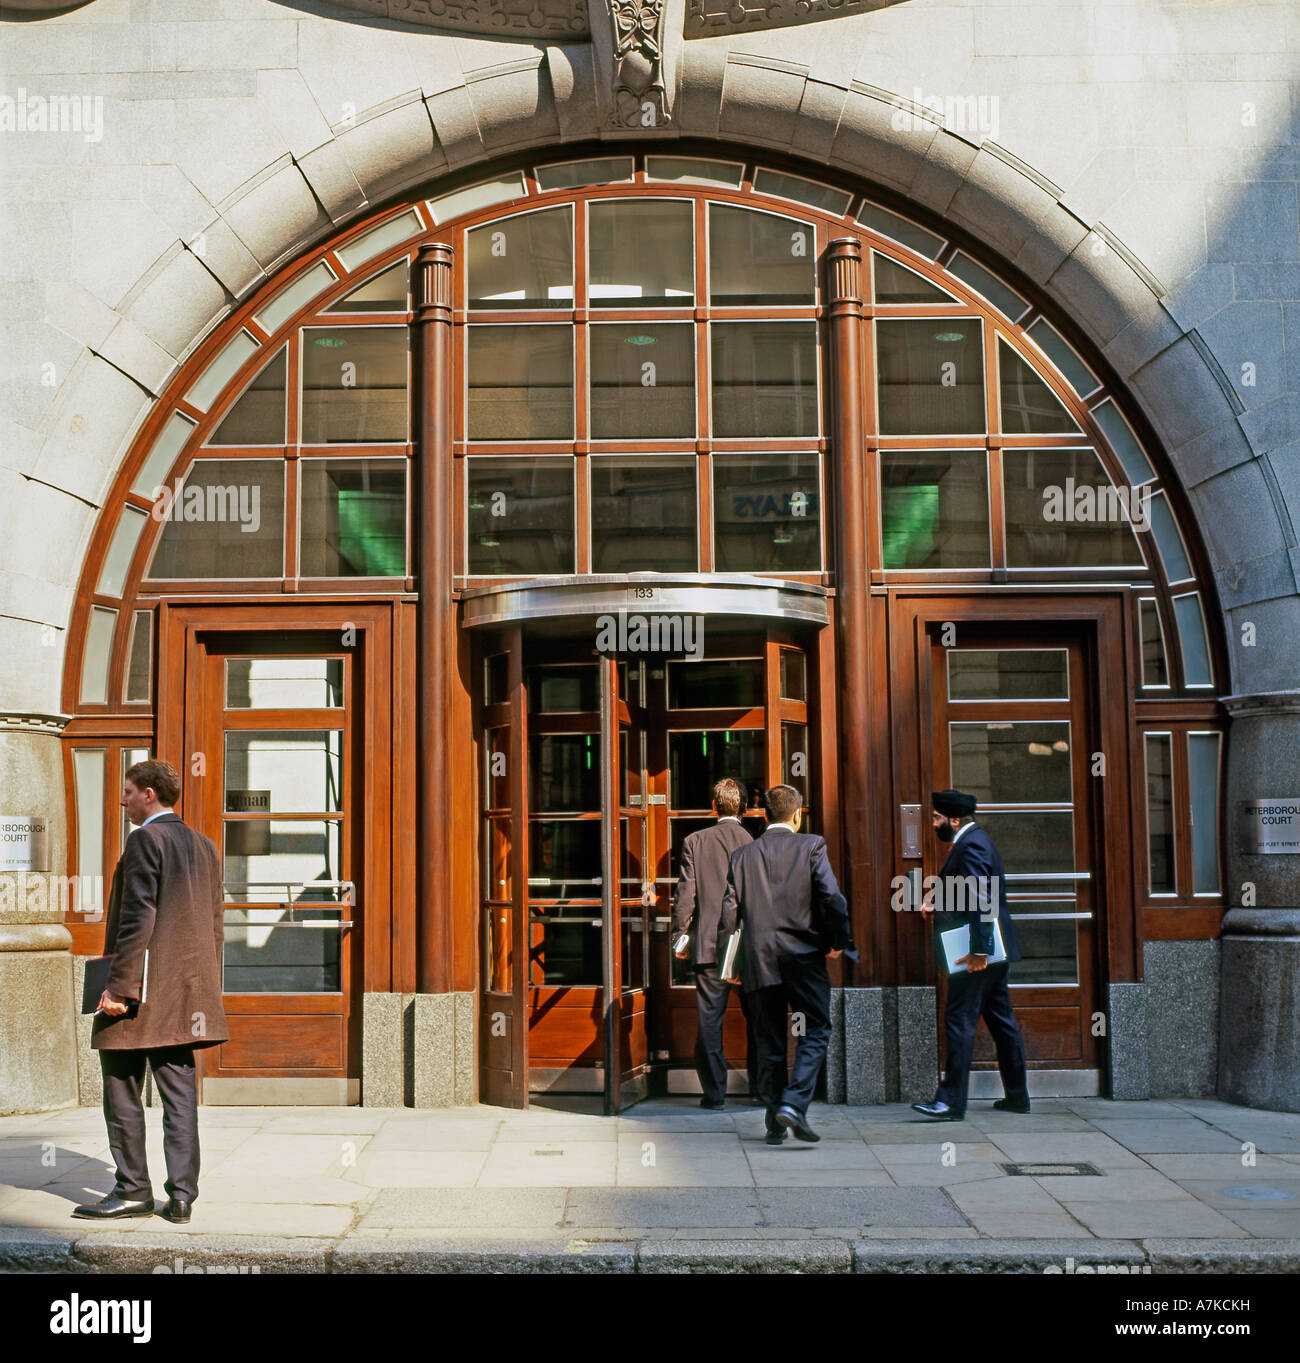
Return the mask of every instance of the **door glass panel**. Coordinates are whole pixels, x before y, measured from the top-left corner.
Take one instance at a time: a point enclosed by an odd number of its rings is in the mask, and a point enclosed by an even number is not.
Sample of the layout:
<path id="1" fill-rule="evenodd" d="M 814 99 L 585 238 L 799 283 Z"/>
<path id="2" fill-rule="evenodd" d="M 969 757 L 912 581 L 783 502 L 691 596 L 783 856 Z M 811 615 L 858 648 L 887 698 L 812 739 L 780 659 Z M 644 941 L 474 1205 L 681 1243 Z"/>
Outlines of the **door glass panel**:
<path id="1" fill-rule="evenodd" d="M 485 735 L 484 758 L 485 763 L 483 789 L 488 809 L 508 809 L 510 805 L 509 755 L 510 731 L 505 727 L 488 730 Z"/>
<path id="2" fill-rule="evenodd" d="M 537 325 L 533 326 L 472 326 L 468 328 L 468 431 L 470 440 L 571 440 L 574 422 L 573 399 L 573 328 L 565 325 Z"/>
<path id="3" fill-rule="evenodd" d="M 224 911 L 223 992 L 228 994 L 251 993 L 333 993 L 341 990 L 341 924 L 346 908 L 319 906 L 293 920 L 282 907 L 238 906 Z"/>
<path id="4" fill-rule="evenodd" d="M 573 572 L 575 560 L 574 464 L 570 457 L 548 457 L 535 459 L 475 458 L 467 459 L 468 523 L 467 527 L 468 571 L 474 575 L 539 574 L 565 574 Z"/>
<path id="5" fill-rule="evenodd" d="M 572 735 L 530 735 L 530 807 L 540 813 L 600 812 L 601 776 L 599 761 L 600 740 L 597 734 Z"/>
<path id="6" fill-rule="evenodd" d="M 1095 453 L 1090 450 L 1031 450 L 1007 448 L 1003 452 L 1007 560 L 1009 567 L 1087 567 L 1142 566 L 1144 561 L 1119 490 L 1114 487 Z"/>
<path id="7" fill-rule="evenodd" d="M 1075 911 L 1075 901 L 1018 901 L 1010 905 L 1022 959 L 1015 967 L 1012 979 L 1015 985 L 1077 984 L 1079 980 L 1078 967 L 1078 920 L 1063 917 L 1058 921 L 1037 918 L 1027 921 L 1020 918 L 1021 913 L 1037 914 L 1062 910 Z"/>
<path id="8" fill-rule="evenodd" d="M 690 324 L 661 324 L 639 322 L 626 324 L 597 324 L 590 326 L 590 402 L 591 436 L 596 439 L 663 439 L 696 435 L 694 327 Z"/>
<path id="9" fill-rule="evenodd" d="M 261 902 L 282 900 L 286 885 L 307 887 L 300 894 L 311 901 L 340 899 L 341 891 L 328 885 L 312 886 L 312 882 L 341 880 L 343 824 L 338 820 L 226 820 L 224 824 L 224 878 L 227 884 L 227 899 L 232 902 Z"/>
<path id="10" fill-rule="evenodd" d="M 601 824 L 599 820 L 581 820 L 550 818 L 533 818 L 529 825 L 530 839 L 529 880 L 530 894 L 536 898 L 589 898 L 598 896 L 602 873 L 601 840 Z"/>
<path id="11" fill-rule="evenodd" d="M 406 573 L 407 466 L 405 460 L 332 460 L 302 459 L 299 464 L 301 493 L 300 574 L 305 577 L 403 577 Z"/>
<path id="12" fill-rule="evenodd" d="M 484 863 L 484 899 L 509 903 L 513 895 L 513 880 L 511 868 L 511 846 L 510 827 L 511 821 L 509 817 L 492 817 L 484 821 L 487 845 Z"/>
<path id="13" fill-rule="evenodd" d="M 821 566 L 819 484 L 819 460 L 817 454 L 717 454 L 713 456 L 715 565 L 717 571 L 766 572 L 816 571 Z"/>
<path id="14" fill-rule="evenodd" d="M 781 699 L 803 702 L 807 699 L 806 658 L 802 651 L 796 649 L 782 648 L 780 652 L 780 670 L 779 693 Z"/>
<path id="15" fill-rule="evenodd" d="M 224 808 L 227 812 L 276 814 L 342 811 L 342 730 L 308 731 L 228 731 L 225 736 L 225 781 Z"/>
<path id="16" fill-rule="evenodd" d="M 407 440 L 408 333 L 406 327 L 343 327 L 302 329 L 302 443 L 307 444 L 396 442 Z"/>
<path id="17" fill-rule="evenodd" d="M 1142 686 L 1147 687 L 1167 687 L 1169 682 L 1163 635 L 1157 602 L 1153 599 L 1143 599 L 1139 600 L 1142 654 Z"/>
<path id="18" fill-rule="evenodd" d="M 949 723 L 951 777 L 954 787 L 975 796 L 981 804 L 1069 803 L 1071 796 L 1070 722 L 1003 722 Z"/>
<path id="19" fill-rule="evenodd" d="M 805 807 L 809 802 L 808 798 L 811 786 L 811 776 L 807 738 L 807 726 L 801 723 L 783 722 L 781 726 L 782 740 L 782 779 L 785 784 L 791 785 L 801 793 Z"/>
<path id="20" fill-rule="evenodd" d="M 470 230 L 466 235 L 469 305 L 470 309 L 499 308 L 527 310 L 573 306 L 573 241 L 571 208 L 563 207 L 509 218 Z"/>
<path id="21" fill-rule="evenodd" d="M 126 674 L 124 699 L 128 702 L 148 702 L 151 698 L 152 668 L 152 634 L 153 614 L 151 610 L 135 611 Z"/>
<path id="22" fill-rule="evenodd" d="M 696 571 L 698 564 L 695 457 L 640 456 L 633 458 L 591 458 L 590 465 L 592 571 L 602 573 Z"/>
<path id="23" fill-rule="evenodd" d="M 1073 814 L 1069 811 L 996 812 L 980 810 L 976 818 L 999 848 L 1008 875 L 1054 874 L 1073 872 L 1075 868 L 1073 840 Z"/>
<path id="24" fill-rule="evenodd" d="M 514 918 L 514 907 L 508 903 L 495 903 L 483 906 L 486 926 L 485 958 L 486 988 L 493 992 L 510 993 L 513 987 L 512 936 L 512 925 Z"/>
<path id="25" fill-rule="evenodd" d="M 534 922 L 544 915 L 549 921 L 541 922 L 542 940 L 533 950 L 534 961 L 532 979 L 533 986 L 601 986 L 603 973 L 602 930 L 598 922 L 592 922 L 592 917 L 599 914 L 599 906 L 587 906 L 573 912 L 585 915 L 586 921 L 565 921 L 549 906 L 543 911 L 534 907 Z"/>
<path id="26" fill-rule="evenodd" d="M 745 707 L 761 706 L 764 702 L 764 671 L 762 658 L 743 658 L 700 661 L 670 660 L 667 665 L 668 707 L 674 709 Z"/>
<path id="27" fill-rule="evenodd" d="M 947 653 L 949 700 L 1068 700 L 1067 652 L 1063 650 L 1010 649 L 1004 650 L 950 649 Z"/>
<path id="28" fill-rule="evenodd" d="M 989 568 L 991 561 L 987 456 L 982 451 L 884 452 L 879 455 L 882 499 L 883 562 L 887 569 Z"/>
<path id="29" fill-rule="evenodd" d="M 1149 733 L 1144 735 L 1148 838 L 1149 893 L 1154 894 L 1173 894 L 1175 890 L 1175 858 L 1172 792 L 1172 736 L 1167 733 Z"/>
<path id="30" fill-rule="evenodd" d="M 599 709 L 599 670 L 595 664 L 558 664 L 531 668 L 527 672 L 527 686 L 530 713 L 543 714 L 593 712 Z"/>
<path id="31" fill-rule="evenodd" d="M 811 224 L 781 216 L 711 203 L 709 207 L 709 266 L 711 303 L 718 306 L 783 305 L 812 304 L 815 300 L 815 235 Z"/>
<path id="32" fill-rule="evenodd" d="M 722 437 L 816 436 L 818 427 L 816 324 L 793 321 L 752 323 L 712 323 L 712 403 L 714 436 Z"/>
<path id="33" fill-rule="evenodd" d="M 498 653 L 486 659 L 484 664 L 485 674 L 485 703 L 491 705 L 507 703 L 509 699 L 509 653 Z"/>
<path id="34" fill-rule="evenodd" d="M 338 708 L 343 705 L 343 676 L 344 660 L 340 658 L 231 658 L 226 661 L 226 709 L 313 709 Z"/>
<path id="35" fill-rule="evenodd" d="M 1218 792 L 1221 736 L 1217 733 L 1193 733 L 1188 735 L 1189 778 L 1190 782 L 1193 877 L 1193 894 L 1216 893 L 1220 890 L 1218 851 Z"/>
<path id="36" fill-rule="evenodd" d="M 914 435 L 940 435 L 985 432 L 986 425 L 981 322 L 973 317 L 943 319 L 882 320 L 877 322 L 879 405 L 880 431 L 885 434 Z"/>
<path id="37" fill-rule="evenodd" d="M 746 790 L 751 806 L 758 802 L 767 785 L 765 732 L 760 729 L 675 732 L 669 733 L 670 804 L 673 809 L 709 809 L 713 786 L 724 777 L 736 778 Z"/>
<path id="38" fill-rule="evenodd" d="M 597 201 L 588 205 L 589 267 L 588 302 L 591 307 L 684 307 L 694 304 L 693 207 L 692 203 L 638 199 L 630 201 Z"/>

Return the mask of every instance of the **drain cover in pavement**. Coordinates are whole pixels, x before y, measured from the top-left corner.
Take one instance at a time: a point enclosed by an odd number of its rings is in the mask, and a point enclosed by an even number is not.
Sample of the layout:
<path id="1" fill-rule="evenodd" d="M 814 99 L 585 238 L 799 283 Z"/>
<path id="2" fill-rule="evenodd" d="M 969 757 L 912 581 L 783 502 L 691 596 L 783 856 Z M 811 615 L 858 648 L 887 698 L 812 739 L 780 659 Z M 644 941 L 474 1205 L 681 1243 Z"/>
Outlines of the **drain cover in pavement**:
<path id="1" fill-rule="evenodd" d="M 535 1156 L 563 1156 L 564 1152 L 563 1149 L 534 1149 L 531 1153 Z"/>
<path id="2" fill-rule="evenodd" d="M 1280 1202 L 1294 1199 L 1295 1194 L 1289 1191 L 1267 1186 L 1247 1185 L 1222 1189 L 1225 1196 L 1241 1200 L 1267 1202 Z"/>
<path id="3" fill-rule="evenodd" d="M 1087 1162 L 1043 1162 L 1039 1163 L 1003 1164 L 999 1166 L 1008 1176 L 1030 1176 L 1034 1177 L 1053 1176 L 1076 1176 L 1081 1175 L 1104 1176 L 1101 1170 Z"/>

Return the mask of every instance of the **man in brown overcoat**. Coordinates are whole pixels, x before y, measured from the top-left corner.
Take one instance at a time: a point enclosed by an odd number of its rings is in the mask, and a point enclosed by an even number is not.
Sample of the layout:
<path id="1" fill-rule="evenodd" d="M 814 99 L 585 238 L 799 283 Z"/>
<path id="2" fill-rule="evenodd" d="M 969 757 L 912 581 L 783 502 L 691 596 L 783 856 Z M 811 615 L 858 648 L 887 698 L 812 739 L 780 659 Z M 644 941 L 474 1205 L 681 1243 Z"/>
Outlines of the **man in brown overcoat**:
<path id="1" fill-rule="evenodd" d="M 98 1219 L 153 1215 L 154 1203 L 147 1163 L 141 1090 L 147 1062 L 162 1102 L 168 1202 L 162 1214 L 173 1222 L 187 1222 L 197 1193 L 199 1142 L 194 1050 L 229 1039 L 222 1001 L 223 909 L 220 854 L 212 840 L 190 829 L 171 809 L 181 792 L 178 774 L 169 763 L 153 760 L 134 764 L 125 775 L 121 803 L 137 830 L 129 838 L 113 877 L 104 951 L 114 958 L 92 1030 L 92 1047 L 99 1051 L 103 1076 L 103 1105 L 116 1174 L 114 1191 L 97 1203 L 76 1207 L 73 1216 Z"/>

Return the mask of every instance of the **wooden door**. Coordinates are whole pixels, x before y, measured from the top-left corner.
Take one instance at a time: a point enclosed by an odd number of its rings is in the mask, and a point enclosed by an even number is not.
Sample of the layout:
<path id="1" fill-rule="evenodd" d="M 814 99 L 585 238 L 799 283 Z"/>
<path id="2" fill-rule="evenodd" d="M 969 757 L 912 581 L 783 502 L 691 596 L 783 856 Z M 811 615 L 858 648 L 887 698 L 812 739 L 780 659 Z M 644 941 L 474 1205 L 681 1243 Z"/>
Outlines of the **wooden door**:
<path id="1" fill-rule="evenodd" d="M 1003 856 L 1010 910 L 1024 959 L 1010 968 L 1011 993 L 1031 1069 L 1092 1069 L 1098 1065 L 1098 1045 L 1091 1019 L 1099 1011 L 1096 914 L 1098 865 L 1094 834 L 1097 747 L 1094 734 L 1088 661 L 1082 639 L 1065 629 L 1037 628 L 1031 637 L 1002 635 L 962 625 L 959 645 L 948 647 L 932 635 L 931 664 L 934 728 L 932 789 L 958 788 L 979 799 L 976 821 L 990 834 Z M 929 832 L 929 809 L 923 809 L 928 874 L 936 874 L 944 850 Z M 982 1027 L 976 1037 L 975 1068 L 996 1067 L 992 1040 Z M 947 976 L 940 975 L 941 1010 Z"/>
<path id="2" fill-rule="evenodd" d="M 527 790 L 526 781 L 527 723 L 520 632 L 515 628 L 502 640 L 486 649 L 482 665 L 481 720 L 483 768 L 480 779 L 482 884 L 479 1013 L 481 1100 L 485 1103 L 516 1108 L 528 1107 L 527 924 Z"/>
<path id="3" fill-rule="evenodd" d="M 358 997 L 362 975 L 360 804 L 362 669 L 355 652 L 339 647 L 339 634 L 193 632 L 190 637 L 184 712 L 188 816 L 221 851 L 225 904 L 223 999 L 231 1039 L 200 1054 L 207 1101 L 274 1102 L 264 1080 L 316 1080 L 314 1101 L 355 1101 L 360 1062 Z"/>

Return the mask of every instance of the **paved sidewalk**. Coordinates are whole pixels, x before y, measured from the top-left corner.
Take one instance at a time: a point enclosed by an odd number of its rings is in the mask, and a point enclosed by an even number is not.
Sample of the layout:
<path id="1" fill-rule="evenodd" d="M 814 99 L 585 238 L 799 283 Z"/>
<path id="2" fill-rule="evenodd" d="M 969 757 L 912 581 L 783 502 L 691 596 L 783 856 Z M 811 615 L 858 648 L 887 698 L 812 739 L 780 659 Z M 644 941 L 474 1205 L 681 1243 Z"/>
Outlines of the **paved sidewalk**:
<path id="1" fill-rule="evenodd" d="M 820 1144 L 765 1145 L 762 1112 L 744 1101 L 716 1114 L 680 1098 L 647 1101 L 617 1119 L 599 1116 L 591 1100 L 556 1101 L 523 1113 L 487 1107 L 432 1111 L 348 1108 L 202 1108 L 203 1177 L 191 1224 L 177 1227 L 158 1217 L 102 1225 L 71 1219 L 72 1206 L 104 1195 L 114 1182 L 101 1112 L 91 1107 L 0 1119 L 0 1268 L 45 1271 L 141 1271 L 207 1264 L 215 1271 L 445 1271 L 488 1268 L 530 1271 L 1058 1269 L 1107 1264 L 1114 1271 L 1300 1271 L 1300 1115 L 1260 1112 L 1209 1100 L 1119 1103 L 1096 1099 L 1039 1100 L 1028 1117 L 1000 1113 L 980 1102 L 961 1123 L 926 1123 L 904 1105 L 813 1108 Z M 148 1111 L 150 1165 L 162 1206 L 161 1112 Z M 1028 1176 L 1007 1173 L 1014 1164 L 1047 1166 Z M 1052 1172 L 1075 1161 L 1096 1172 Z"/>

